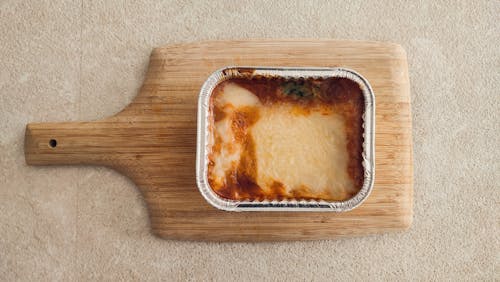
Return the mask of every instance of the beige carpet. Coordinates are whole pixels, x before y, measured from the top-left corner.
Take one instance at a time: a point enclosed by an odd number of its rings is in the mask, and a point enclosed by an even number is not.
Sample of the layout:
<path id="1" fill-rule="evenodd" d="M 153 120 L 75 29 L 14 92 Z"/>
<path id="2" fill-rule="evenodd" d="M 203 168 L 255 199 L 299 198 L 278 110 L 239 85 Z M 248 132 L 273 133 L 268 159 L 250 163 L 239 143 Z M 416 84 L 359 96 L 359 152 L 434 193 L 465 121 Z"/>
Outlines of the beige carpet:
<path id="1" fill-rule="evenodd" d="M 251 1 L 109 1 L 105 4 L 88 1 L 4 1 L 0 3 L 0 280 L 13 281 L 61 280 L 157 280 L 173 281 L 196 280 L 247 281 L 270 280 L 324 281 L 339 280 L 472 280 L 500 280 L 499 204 L 500 160 L 500 1 L 386 1 Z M 399 42 L 408 53 L 413 108 L 415 176 L 415 214 L 412 228 L 407 232 L 329 241 L 253 244 L 225 244 L 170 241 L 158 239 L 150 234 L 146 209 L 137 190 L 131 181 L 109 169 L 90 167 L 27 167 L 23 155 L 23 136 L 26 123 L 36 121 L 69 121 L 98 119 L 114 114 L 131 101 L 141 84 L 152 48 L 166 44 L 209 39 L 251 38 L 301 37 L 374 40 Z"/>

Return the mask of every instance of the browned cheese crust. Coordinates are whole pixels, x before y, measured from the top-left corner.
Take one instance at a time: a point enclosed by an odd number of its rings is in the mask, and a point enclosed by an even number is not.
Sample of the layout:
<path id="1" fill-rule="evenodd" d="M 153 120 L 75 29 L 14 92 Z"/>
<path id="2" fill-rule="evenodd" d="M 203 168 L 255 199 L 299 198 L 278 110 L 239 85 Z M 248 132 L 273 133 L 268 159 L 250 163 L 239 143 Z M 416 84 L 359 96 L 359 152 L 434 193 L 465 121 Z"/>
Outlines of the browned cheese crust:
<path id="1" fill-rule="evenodd" d="M 364 173 L 362 162 L 363 124 L 362 116 L 364 112 L 364 97 L 362 91 L 357 83 L 346 78 L 308 79 L 287 80 L 282 78 L 249 76 L 240 78 L 233 78 L 219 83 L 213 91 L 210 102 L 209 117 L 209 129 L 214 141 L 209 149 L 208 180 L 211 187 L 218 195 L 224 198 L 234 200 L 281 200 L 286 199 L 345 200 L 355 195 L 363 185 Z M 342 115 L 345 124 L 346 150 L 348 154 L 347 173 L 355 187 L 355 191 L 350 191 L 348 195 L 333 195 L 327 191 L 322 193 L 315 192 L 310 187 L 304 186 L 289 192 L 278 179 L 264 189 L 257 184 L 256 177 L 258 172 L 254 139 L 249 128 L 259 120 L 259 112 L 251 107 L 243 108 L 231 113 L 231 129 L 234 134 L 234 144 L 240 144 L 243 149 L 240 159 L 234 167 L 226 172 L 224 181 L 214 181 L 213 172 L 215 161 L 214 154 L 220 152 L 222 144 L 221 137 L 214 129 L 214 123 L 227 117 L 227 113 L 216 105 L 215 101 L 228 83 L 234 83 L 248 90 L 258 97 L 261 104 L 268 106 L 272 106 L 286 103 L 294 106 L 292 114 L 303 115 L 308 115 L 312 109 L 320 110 L 326 115 L 332 112 Z M 315 146 L 315 144 L 303 144 L 307 146 Z"/>

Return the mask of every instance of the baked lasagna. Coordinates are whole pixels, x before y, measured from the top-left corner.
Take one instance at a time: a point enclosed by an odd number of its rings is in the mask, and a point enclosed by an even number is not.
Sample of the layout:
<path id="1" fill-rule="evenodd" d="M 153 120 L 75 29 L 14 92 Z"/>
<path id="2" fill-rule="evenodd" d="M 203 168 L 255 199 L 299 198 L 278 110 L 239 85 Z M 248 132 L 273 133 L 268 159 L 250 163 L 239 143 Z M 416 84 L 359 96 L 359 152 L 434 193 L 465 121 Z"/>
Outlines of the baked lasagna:
<path id="1" fill-rule="evenodd" d="M 229 79 L 219 83 L 212 92 L 209 104 L 208 181 L 211 189 L 222 198 L 239 201 L 308 200 L 343 201 L 352 197 L 361 189 L 364 179 L 362 160 L 364 97 L 360 86 L 355 82 L 347 78 L 329 78 L 287 79 L 280 77 L 272 77 L 248 75 Z"/>

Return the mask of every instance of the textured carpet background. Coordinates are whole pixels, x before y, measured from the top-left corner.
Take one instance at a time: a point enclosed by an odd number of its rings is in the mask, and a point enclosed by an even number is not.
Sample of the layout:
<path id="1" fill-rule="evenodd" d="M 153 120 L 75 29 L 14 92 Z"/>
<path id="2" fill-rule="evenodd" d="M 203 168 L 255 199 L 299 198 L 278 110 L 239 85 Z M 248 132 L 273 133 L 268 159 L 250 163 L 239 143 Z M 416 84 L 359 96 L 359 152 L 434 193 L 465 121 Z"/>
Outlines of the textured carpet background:
<path id="1" fill-rule="evenodd" d="M 187 1 L 27 1 L 5 0 L 0 2 L 0 280 L 137 280 L 141 279 L 175 281 L 189 280 L 322 280 L 500 280 L 499 208 L 500 156 L 500 1 L 494 1 Z M 166 44 L 211 39 L 252 38 L 276 38 L 297 37 L 375 40 L 400 43 L 408 52 L 414 128 L 415 190 L 413 227 L 407 232 L 329 241 L 254 244 L 230 243 L 225 244 L 167 241 L 150 235 L 146 209 L 134 184 L 126 178 L 106 168 L 86 167 L 27 167 L 22 153 L 25 123 L 37 121 L 70 121 L 99 119 L 116 113 L 131 101 L 142 82 L 152 48 Z"/>

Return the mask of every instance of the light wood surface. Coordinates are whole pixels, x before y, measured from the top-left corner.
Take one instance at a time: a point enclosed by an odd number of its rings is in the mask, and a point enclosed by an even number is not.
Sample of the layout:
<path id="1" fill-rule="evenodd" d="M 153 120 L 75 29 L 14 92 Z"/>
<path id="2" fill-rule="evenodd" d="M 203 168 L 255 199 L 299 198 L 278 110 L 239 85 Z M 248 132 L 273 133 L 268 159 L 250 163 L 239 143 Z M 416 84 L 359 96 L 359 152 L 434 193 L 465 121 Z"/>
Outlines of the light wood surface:
<path id="1" fill-rule="evenodd" d="M 413 169 L 409 84 L 406 55 L 403 49 L 395 44 L 375 42 L 319 40 L 245 40 L 241 41 L 215 41 L 173 45 L 155 49 L 152 53 L 148 72 L 140 92 L 131 104 L 115 116 L 100 121 L 63 123 L 31 123 L 26 126 L 25 149 L 26 163 L 33 165 L 88 164 L 108 166 L 130 177 L 141 191 L 148 207 L 153 233 L 164 238 L 195 240 L 240 241 L 312 240 L 404 230 L 412 224 Z M 230 65 L 247 66 L 308 66 L 329 67 L 340 66 L 353 69 L 368 79 L 375 93 L 376 103 L 376 174 L 373 192 L 361 206 L 350 212 L 341 213 L 271 212 L 226 212 L 215 209 L 204 200 L 196 187 L 195 174 L 197 100 L 201 85 L 212 72 L 219 68 Z M 51 138 L 58 143 L 54 148 L 50 146 Z"/>

